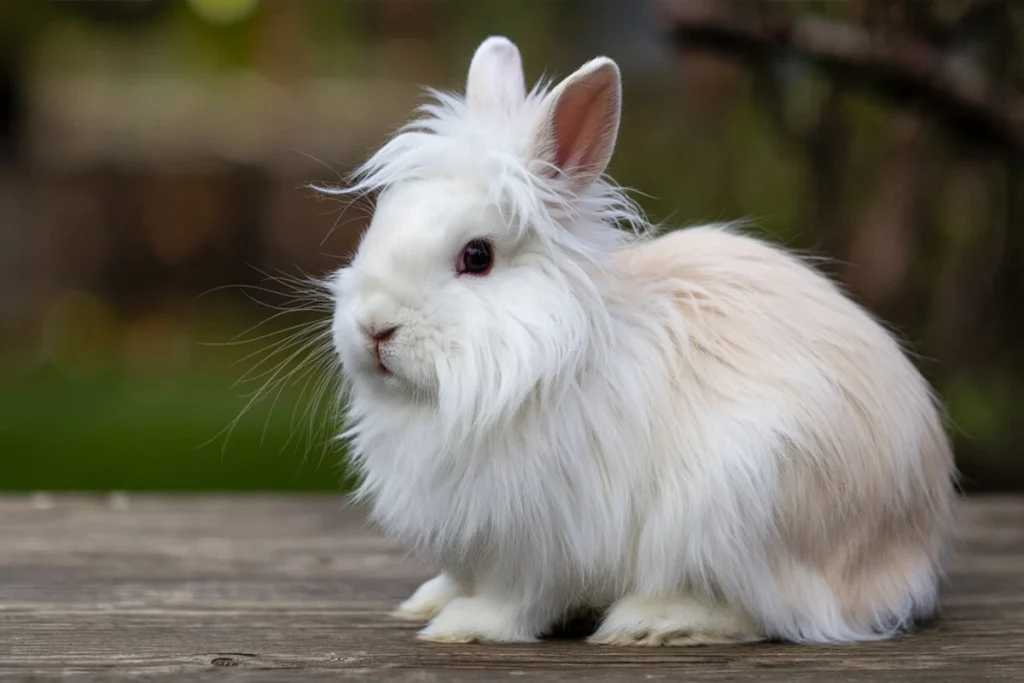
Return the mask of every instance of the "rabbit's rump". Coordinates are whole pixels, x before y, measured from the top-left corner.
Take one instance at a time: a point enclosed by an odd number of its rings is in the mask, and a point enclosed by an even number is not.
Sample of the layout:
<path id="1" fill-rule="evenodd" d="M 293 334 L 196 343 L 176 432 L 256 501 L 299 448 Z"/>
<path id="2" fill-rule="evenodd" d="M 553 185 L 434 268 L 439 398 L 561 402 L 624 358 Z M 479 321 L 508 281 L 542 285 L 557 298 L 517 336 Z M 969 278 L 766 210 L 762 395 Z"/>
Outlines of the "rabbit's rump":
<path id="1" fill-rule="evenodd" d="M 687 492 L 688 501 L 663 495 L 640 535 L 638 567 L 652 573 L 637 582 L 665 590 L 672 582 L 693 583 L 692 577 L 714 577 L 697 591 L 721 596 L 757 620 L 761 633 L 798 640 L 851 640 L 882 636 L 906 627 L 935 609 L 938 563 L 950 517 L 952 456 L 929 388 L 889 334 L 823 276 L 784 251 L 757 240 L 713 227 L 679 231 L 624 252 L 622 265 L 630 277 L 651 287 L 674 289 L 689 341 L 679 350 L 691 375 L 680 411 L 704 413 L 693 420 L 688 457 L 701 464 L 688 467 L 669 462 L 661 472 L 662 490 Z M 608 642 L 627 640 L 611 621 L 638 622 L 634 604 L 627 615 L 612 611 L 598 635 Z M 666 555 L 665 544 L 674 544 L 679 563 L 657 561 Z M 685 528 L 674 540 L 667 528 L 686 519 Z M 740 638 L 750 632 L 730 622 L 728 628 Z M 676 572 L 689 563 L 689 577 Z"/>

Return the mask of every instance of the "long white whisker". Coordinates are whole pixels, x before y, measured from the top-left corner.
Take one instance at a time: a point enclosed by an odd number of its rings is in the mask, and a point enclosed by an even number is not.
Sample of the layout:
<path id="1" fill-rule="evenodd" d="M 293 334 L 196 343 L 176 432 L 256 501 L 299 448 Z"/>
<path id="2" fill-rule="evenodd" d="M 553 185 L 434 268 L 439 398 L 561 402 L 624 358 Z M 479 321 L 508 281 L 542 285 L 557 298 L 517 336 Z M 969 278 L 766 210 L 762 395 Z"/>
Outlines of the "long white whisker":
<path id="1" fill-rule="evenodd" d="M 247 382 L 271 374 L 271 376 L 268 382 L 272 382 L 289 363 L 299 356 L 305 353 L 320 341 L 318 334 L 308 335 L 310 337 L 301 343 L 298 348 L 293 351 L 285 358 L 271 369 L 273 374 L 267 371 L 254 376 L 249 376 L 252 371 L 255 367 L 245 374 L 240 382 Z M 261 365 L 268 359 L 265 358 L 258 363 L 256 367 Z"/>
<path id="2" fill-rule="evenodd" d="M 301 328 L 309 327 L 311 325 L 320 324 L 321 321 L 313 322 L 305 321 L 286 327 L 277 329 L 271 332 L 266 333 L 256 337 L 245 339 L 239 339 L 239 334 L 227 341 L 221 342 L 203 342 L 204 346 L 218 347 L 229 346 L 239 346 L 253 343 L 280 335 Z M 273 315 L 265 321 L 251 327 L 240 334 L 247 334 L 270 321 L 285 314 L 285 312 L 280 312 Z"/>
<path id="3" fill-rule="evenodd" d="M 310 357 L 317 359 L 301 374 L 307 378 L 300 393 L 302 399 L 293 410 L 291 427 L 292 431 L 288 439 L 282 447 L 282 451 L 291 444 L 295 436 L 295 431 L 300 423 L 305 421 L 308 415 L 310 420 L 306 438 L 306 448 L 311 448 L 311 439 L 319 436 L 319 431 L 315 428 L 314 423 L 318 399 L 316 397 L 321 387 L 329 385 L 329 379 L 324 372 L 331 364 L 331 349 L 326 345 Z M 306 396 L 306 392 L 311 382 L 315 382 L 314 386 L 318 387 Z M 302 461 L 304 465 L 308 457 L 305 452 Z M 298 411 L 300 405 L 304 406 L 300 417 Z"/>
<path id="4" fill-rule="evenodd" d="M 333 311 L 333 296 L 328 278 L 316 278 L 303 271 L 300 278 L 282 272 L 270 273 L 250 265 L 266 281 L 274 282 L 280 289 L 248 284 L 223 286 L 211 289 L 203 295 L 219 290 L 232 288 L 258 305 L 271 310 L 272 314 L 224 342 L 204 344 L 210 346 L 236 346 L 261 342 L 270 342 L 234 361 L 233 365 L 256 359 L 234 384 L 263 380 L 258 388 L 246 396 L 246 404 L 226 426 L 199 447 L 205 446 L 223 436 L 222 457 L 231 437 L 243 418 L 259 403 L 270 397 L 269 409 L 261 431 L 260 444 L 264 445 L 269 431 L 270 419 L 287 386 L 301 383 L 298 400 L 289 420 L 289 436 L 285 444 L 293 442 L 298 427 L 305 423 L 308 414 L 311 433 L 317 405 L 331 380 L 327 375 L 333 361 L 333 346 L 330 339 L 331 322 L 330 315 Z M 250 337 L 256 330 L 262 330 L 289 314 L 318 314 L 322 317 L 289 325 Z M 265 294 L 284 302 L 279 304 L 257 299 L 253 294 Z M 300 404 L 308 404 L 303 410 Z"/>
<path id="5" fill-rule="evenodd" d="M 327 324 L 315 323 L 306 323 L 298 331 L 294 332 L 283 339 L 278 340 L 261 348 L 255 350 L 233 362 L 232 365 L 236 365 L 262 353 L 267 354 L 257 364 L 249 368 L 248 372 L 235 384 L 252 379 L 249 374 L 272 358 L 280 351 L 289 345 L 297 343 L 306 337 L 316 335 L 325 335 L 329 330 Z"/>

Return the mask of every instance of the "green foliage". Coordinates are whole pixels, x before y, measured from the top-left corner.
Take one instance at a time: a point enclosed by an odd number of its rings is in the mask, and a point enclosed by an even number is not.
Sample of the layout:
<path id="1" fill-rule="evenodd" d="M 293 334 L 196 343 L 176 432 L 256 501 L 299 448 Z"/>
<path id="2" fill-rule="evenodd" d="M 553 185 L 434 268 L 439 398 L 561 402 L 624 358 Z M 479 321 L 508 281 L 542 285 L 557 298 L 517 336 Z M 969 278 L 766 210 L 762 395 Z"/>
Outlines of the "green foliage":
<path id="1" fill-rule="evenodd" d="M 86 379 L 69 379 L 47 368 L 0 389 L 0 490 L 338 490 L 343 477 L 340 449 L 293 420 L 295 406 L 306 399 L 295 385 L 284 390 L 272 409 L 267 400 L 242 417 L 229 435 L 221 434 L 243 409 L 247 401 L 231 388 L 233 379 L 229 373 L 207 374 L 194 368 L 182 374 L 149 377 L 113 372 Z"/>

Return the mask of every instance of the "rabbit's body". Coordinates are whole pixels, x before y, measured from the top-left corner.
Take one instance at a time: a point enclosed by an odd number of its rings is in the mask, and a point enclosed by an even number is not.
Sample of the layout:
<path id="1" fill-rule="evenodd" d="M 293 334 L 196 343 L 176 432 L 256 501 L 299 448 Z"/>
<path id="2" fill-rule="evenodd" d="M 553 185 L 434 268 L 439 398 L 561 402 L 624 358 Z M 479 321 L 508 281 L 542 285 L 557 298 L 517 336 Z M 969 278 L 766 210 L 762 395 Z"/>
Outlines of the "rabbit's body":
<path id="1" fill-rule="evenodd" d="M 929 388 L 889 334 L 820 274 L 780 249 L 719 227 L 689 228 L 656 239 L 620 240 L 600 213 L 616 206 L 614 191 L 590 177 L 583 186 L 575 212 L 550 224 L 557 233 L 493 233 L 494 264 L 470 279 L 463 250 L 451 280 L 449 255 L 484 225 L 509 223 L 499 194 L 469 178 L 421 177 L 389 183 L 356 259 L 337 278 L 336 338 L 350 385 L 350 451 L 363 477 L 359 494 L 372 502 L 373 517 L 386 532 L 444 569 L 399 608 L 403 617 L 432 619 L 420 636 L 437 641 L 530 641 L 579 608 L 609 609 L 593 641 L 626 644 L 682 644 L 774 638 L 837 642 L 887 636 L 933 612 L 953 501 L 952 456 Z M 609 73 L 602 63 L 580 77 L 593 94 Z M 508 60 L 508 42 L 496 42 L 491 57 Z M 571 85 L 544 100 L 571 101 Z M 513 215 L 541 211 L 521 201 Z"/>

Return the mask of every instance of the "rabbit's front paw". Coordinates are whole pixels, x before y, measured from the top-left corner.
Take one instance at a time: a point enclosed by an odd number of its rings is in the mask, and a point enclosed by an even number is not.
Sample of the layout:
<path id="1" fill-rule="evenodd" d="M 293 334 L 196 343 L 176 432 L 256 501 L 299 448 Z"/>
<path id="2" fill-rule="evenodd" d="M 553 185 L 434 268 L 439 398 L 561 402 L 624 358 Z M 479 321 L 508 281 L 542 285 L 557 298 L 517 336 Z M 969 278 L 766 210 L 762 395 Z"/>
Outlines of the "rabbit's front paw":
<path id="1" fill-rule="evenodd" d="M 538 639 L 519 607 L 480 596 L 468 597 L 456 597 L 416 636 L 421 640 L 443 643 L 513 643 L 534 642 Z"/>
<path id="2" fill-rule="evenodd" d="M 413 621 L 426 621 L 436 616 L 453 600 L 462 594 L 462 590 L 455 580 L 445 573 L 441 574 L 425 582 L 406 600 L 400 604 L 396 610 L 391 613 L 392 617 Z"/>
<path id="3" fill-rule="evenodd" d="M 622 598 L 613 605 L 597 630 L 588 640 L 594 644 L 632 646 L 688 646 L 705 644 L 749 642 L 763 639 L 756 626 L 749 617 L 726 605 L 708 604 L 687 596 L 674 596 L 658 600 L 635 597 Z"/>

